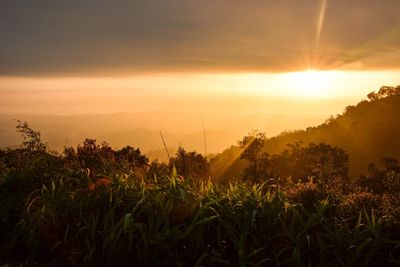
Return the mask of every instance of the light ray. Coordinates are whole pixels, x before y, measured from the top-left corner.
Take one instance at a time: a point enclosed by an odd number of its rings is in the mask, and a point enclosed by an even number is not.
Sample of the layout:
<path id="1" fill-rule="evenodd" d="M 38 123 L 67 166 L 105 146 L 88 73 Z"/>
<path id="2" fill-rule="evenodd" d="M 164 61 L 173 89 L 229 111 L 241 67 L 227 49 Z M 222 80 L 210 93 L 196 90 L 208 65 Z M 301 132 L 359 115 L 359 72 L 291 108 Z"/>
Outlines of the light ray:
<path id="1" fill-rule="evenodd" d="M 316 33 L 315 46 L 317 47 L 319 43 L 320 38 L 322 29 L 324 23 L 325 13 L 327 5 L 327 0 L 321 0 L 321 2 L 318 19 L 317 24 L 317 29 Z"/>

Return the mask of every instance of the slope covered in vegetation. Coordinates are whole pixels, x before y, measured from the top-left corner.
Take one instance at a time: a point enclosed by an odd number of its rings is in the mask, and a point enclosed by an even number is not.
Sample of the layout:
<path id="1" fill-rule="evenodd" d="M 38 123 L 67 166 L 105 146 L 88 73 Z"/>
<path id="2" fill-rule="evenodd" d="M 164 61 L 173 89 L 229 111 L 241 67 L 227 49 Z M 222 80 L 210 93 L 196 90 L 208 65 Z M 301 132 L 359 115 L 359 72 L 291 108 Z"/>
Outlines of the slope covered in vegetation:
<path id="1" fill-rule="evenodd" d="M 286 149 L 288 149 L 288 144 L 301 143 L 306 146 L 311 143 L 325 143 L 345 150 L 349 156 L 349 164 L 350 176 L 354 179 L 360 175 L 368 173 L 367 167 L 368 163 L 376 162 L 386 157 L 400 158 L 400 108 L 400 86 L 396 87 L 389 87 L 383 86 L 378 93 L 372 93 L 368 95 L 368 100 L 363 101 L 354 106 L 348 106 L 345 110 L 343 114 L 330 118 L 323 124 L 316 127 L 310 127 L 305 130 L 282 133 L 281 135 L 266 140 L 263 149 L 270 155 L 282 153 Z M 240 178 L 241 174 L 246 167 L 247 162 L 240 158 L 240 148 L 236 145 L 219 154 L 214 161 L 214 168 L 216 171 L 216 176 L 228 176 L 232 178 Z M 230 162 L 229 168 L 225 163 L 228 159 Z"/>
<path id="2" fill-rule="evenodd" d="M 213 176 L 216 159 L 207 159 L 200 154 L 180 149 L 167 163 L 151 162 L 136 148 L 128 147 L 115 150 L 105 143 L 100 144 L 89 138 L 76 148 L 66 148 L 62 154 L 50 151 L 43 143 L 39 132 L 32 130 L 27 123 L 19 122 L 17 129 L 25 139 L 20 149 L 0 150 L 0 263 L 15 266 L 274 266 L 395 266 L 400 264 L 400 210 L 398 206 L 400 199 L 400 164 L 393 158 L 384 158 L 379 164 L 368 166 L 368 175 L 362 176 L 355 181 L 348 179 L 349 156 L 345 150 L 323 143 L 306 145 L 294 143 L 281 153 L 274 155 L 265 154 L 265 134 L 255 133 L 244 137 L 233 151 L 247 164 L 242 171 L 240 180 L 234 180 L 227 176 L 218 180 Z M 231 162 L 227 156 L 224 166 L 230 166 Z"/>

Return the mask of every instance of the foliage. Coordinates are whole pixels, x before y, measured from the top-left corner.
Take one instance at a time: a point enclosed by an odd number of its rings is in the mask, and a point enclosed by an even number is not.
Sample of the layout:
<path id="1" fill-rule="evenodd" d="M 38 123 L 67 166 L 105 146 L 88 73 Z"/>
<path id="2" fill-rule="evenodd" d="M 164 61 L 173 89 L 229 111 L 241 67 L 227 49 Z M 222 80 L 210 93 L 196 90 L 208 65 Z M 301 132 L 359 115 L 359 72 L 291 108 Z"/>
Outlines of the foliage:
<path id="1" fill-rule="evenodd" d="M 93 187 L 82 182 L 79 186 L 67 177 L 53 181 L 50 186 L 43 186 L 31 194 L 27 202 L 26 213 L 16 227 L 20 233 L 14 237 L 14 248 L 26 247 L 26 254 L 20 260 L 66 266 L 109 266 L 122 265 L 169 266 L 178 264 L 182 266 L 249 265 L 281 265 L 285 266 L 300 265 L 356 265 L 385 264 L 399 261 L 399 253 L 396 239 L 385 230 L 385 223 L 369 210 L 358 216 L 358 211 L 349 215 L 359 217 L 355 221 L 338 218 L 329 201 L 315 200 L 313 210 L 305 209 L 294 200 L 286 198 L 284 192 L 259 184 L 251 186 L 243 184 L 219 186 L 207 182 L 195 187 L 171 175 L 168 183 L 149 184 L 140 182 L 131 177 L 100 178 Z"/>
<path id="2" fill-rule="evenodd" d="M 94 177 L 111 174 L 115 172 L 128 172 L 126 173 L 136 172 L 143 177 L 148 166 L 148 158 L 141 154 L 140 150 L 129 146 L 127 146 L 119 150 L 115 150 L 106 143 L 104 142 L 99 145 L 94 139 L 86 139 L 83 143 L 83 145 L 78 145 L 76 152 L 73 148 L 66 148 L 64 152 L 66 161 L 70 168 L 76 168 L 86 170 L 88 170 L 90 175 Z"/>
<path id="3" fill-rule="evenodd" d="M 400 136 L 399 118 L 400 114 L 400 94 L 393 90 L 388 94 L 386 89 L 386 93 L 382 93 L 379 99 L 372 101 L 364 100 L 354 106 L 347 107 L 343 113 L 331 117 L 326 122 L 314 127 L 309 127 L 305 130 L 288 131 L 284 132 L 277 136 L 266 139 L 261 153 L 267 153 L 272 157 L 279 154 L 288 149 L 287 144 L 294 144 L 302 142 L 302 146 L 306 147 L 311 143 L 318 144 L 323 143 L 338 148 L 343 149 L 349 155 L 348 176 L 352 179 L 356 179 L 360 174 L 366 175 L 366 165 L 370 162 L 374 162 L 386 156 L 400 158 L 400 139 L 397 137 Z M 245 168 L 249 166 L 250 162 L 240 158 L 241 153 L 240 146 L 232 146 L 224 151 L 213 160 L 211 166 L 214 176 L 219 179 L 223 179 L 227 176 L 231 179 L 239 180 L 243 175 Z M 269 165 L 274 167 L 274 164 Z"/>
<path id="4" fill-rule="evenodd" d="M 355 192 L 348 194 L 344 200 L 340 205 L 340 209 L 343 216 L 348 217 L 361 211 L 379 210 L 382 200 L 381 196 L 374 194 L 370 192 L 360 191 L 362 192 Z"/>
<path id="5" fill-rule="evenodd" d="M 286 189 L 285 192 L 289 200 L 293 203 L 297 203 L 302 204 L 304 208 L 308 210 L 312 210 L 316 207 L 314 205 L 328 196 L 319 188 L 318 184 L 313 181 L 313 179 L 309 179 L 309 181 L 305 182 L 299 182 L 291 185 L 290 181 L 285 185 Z"/>
<path id="6" fill-rule="evenodd" d="M 170 167 L 174 167 L 179 174 L 187 179 L 191 179 L 194 182 L 207 181 L 210 176 L 210 169 L 208 160 L 202 155 L 198 153 L 194 152 L 187 152 L 184 148 L 180 147 L 177 152 L 175 157 L 171 158 Z"/>
<path id="7" fill-rule="evenodd" d="M 239 146 L 241 147 L 242 151 L 240 158 L 248 161 L 249 165 L 244 171 L 244 180 L 254 182 L 260 182 L 266 179 L 270 178 L 269 165 L 269 155 L 262 151 L 266 138 L 266 134 L 261 132 L 253 131 L 239 141 Z"/>
<path id="8" fill-rule="evenodd" d="M 370 101 L 375 101 L 384 98 L 400 94 L 400 86 L 395 87 L 391 86 L 382 86 L 378 92 L 377 93 L 373 92 L 369 93 L 367 96 Z"/>
<path id="9" fill-rule="evenodd" d="M 365 176 L 360 176 L 356 183 L 360 186 L 363 190 L 372 192 L 376 194 L 393 193 L 400 193 L 400 166 L 397 160 L 393 158 L 385 157 L 380 162 L 378 166 L 374 164 L 369 164 L 368 169 L 368 174 Z"/>
<path id="10" fill-rule="evenodd" d="M 21 133 L 21 134 L 23 138 L 23 142 L 22 144 L 24 148 L 30 151 L 35 152 L 42 152 L 46 150 L 46 146 L 41 140 L 41 136 L 40 132 L 36 131 L 29 127 L 28 123 L 17 120 L 18 123 L 16 127 L 17 132 Z"/>
<path id="11" fill-rule="evenodd" d="M 384 194 L 366 191 L 362 186 L 348 187 L 354 191 L 337 190 L 325 183 L 345 183 L 346 179 L 334 180 L 347 174 L 347 154 L 340 149 L 323 144 L 304 147 L 294 144 L 278 158 L 269 156 L 267 164 L 257 162 L 256 172 L 249 170 L 249 182 L 213 183 L 209 177 L 209 161 L 199 154 L 180 149 L 170 163 L 148 162 L 138 149 L 127 147 L 117 151 L 104 143 L 98 145 L 95 140 L 88 139 L 76 149 L 68 148 L 63 155 L 54 155 L 45 150 L 25 149 L 1 151 L 0 159 L 3 168 L 0 186 L 0 263 L 22 266 L 260 266 L 387 266 L 400 264 L 400 247 L 398 243 L 400 230 L 399 193 L 397 189 L 387 190 L 399 178 L 396 161 L 385 159 L 378 170 L 388 174 Z M 263 159 L 262 144 L 263 134 L 242 140 L 245 159 L 258 160 Z M 291 171 L 283 174 L 294 179 L 276 177 L 267 180 L 263 175 L 273 170 L 283 171 L 286 167 Z"/>
<path id="12" fill-rule="evenodd" d="M 312 143 L 307 147 L 302 146 L 302 143 L 295 143 L 293 144 L 288 144 L 288 149 L 285 150 L 280 154 L 272 156 L 270 162 L 271 170 L 273 178 L 285 178 L 285 182 L 303 183 L 308 181 L 311 176 L 319 186 L 330 188 L 337 187 L 338 184 L 342 187 L 335 190 L 342 190 L 348 182 L 348 165 L 349 158 L 347 154 L 344 150 L 322 143 L 317 145 Z"/>

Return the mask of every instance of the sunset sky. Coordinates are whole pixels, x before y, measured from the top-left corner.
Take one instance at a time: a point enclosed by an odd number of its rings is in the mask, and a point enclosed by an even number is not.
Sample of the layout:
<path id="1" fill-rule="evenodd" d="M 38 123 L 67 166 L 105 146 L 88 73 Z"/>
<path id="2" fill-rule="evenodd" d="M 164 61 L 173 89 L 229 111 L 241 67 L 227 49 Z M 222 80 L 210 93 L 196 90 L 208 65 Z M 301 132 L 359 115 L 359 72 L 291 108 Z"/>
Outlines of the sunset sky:
<path id="1" fill-rule="evenodd" d="M 310 101 L 324 103 L 325 108 L 317 112 L 329 114 L 340 112 L 348 104 L 354 104 L 371 91 L 383 85 L 400 85 L 400 0 L 306 0 L 200 1 L 178 0 L 114 1 L 23 1 L 5 0 L 0 2 L 0 113 L 17 113 L 66 114 L 132 112 L 150 110 L 173 110 L 203 112 L 299 112 L 315 112 L 315 104 L 310 106 Z M 302 107 L 289 111 L 294 102 Z"/>

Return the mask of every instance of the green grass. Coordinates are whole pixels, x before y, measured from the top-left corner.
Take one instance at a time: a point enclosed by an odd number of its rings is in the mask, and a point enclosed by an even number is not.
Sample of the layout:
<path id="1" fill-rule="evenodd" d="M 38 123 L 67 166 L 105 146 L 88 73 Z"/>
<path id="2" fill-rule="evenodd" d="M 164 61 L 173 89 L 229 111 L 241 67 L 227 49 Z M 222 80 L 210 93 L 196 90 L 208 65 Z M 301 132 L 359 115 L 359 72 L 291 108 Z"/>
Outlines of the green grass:
<path id="1" fill-rule="evenodd" d="M 200 154 L 181 152 L 180 157 L 173 158 L 169 164 L 148 163 L 139 150 L 128 147 L 117 152 L 105 144 L 97 145 L 94 140 L 88 140 L 76 151 L 68 148 L 63 155 L 43 151 L 35 138 L 33 147 L 0 152 L 0 265 L 13 266 L 400 266 L 400 211 L 399 206 L 400 192 L 395 190 L 379 194 L 363 191 L 356 187 L 349 191 L 326 177 L 317 181 L 312 180 L 295 182 L 288 179 L 269 179 L 262 183 L 238 182 L 219 184 L 206 178 L 208 163 Z M 390 175 L 390 184 L 394 184 L 400 175 Z M 186 174 L 183 178 L 175 166 Z M 330 187 L 322 181 L 328 181 L 335 186 Z"/>
<path id="2" fill-rule="evenodd" d="M 65 177 L 54 180 L 29 194 L 26 204 L 26 212 L 15 226 L 15 235 L 12 241 L 13 249 L 25 249 L 20 261 L 65 266 L 122 266 L 136 264 L 140 266 L 362 266 L 400 264 L 400 250 L 398 241 L 382 218 L 377 218 L 374 211 L 361 211 L 352 217 L 342 218 L 340 209 L 328 199 L 315 202 L 314 208 L 308 211 L 301 203 L 290 203 L 284 191 L 262 184 L 249 185 L 243 184 L 218 185 L 207 181 L 195 186 L 174 174 L 168 177 L 168 182 L 144 181 L 128 175 L 116 175 L 110 178 L 111 184 L 103 183 L 94 188 L 89 186 L 90 179 L 82 175 L 81 179 Z"/>

